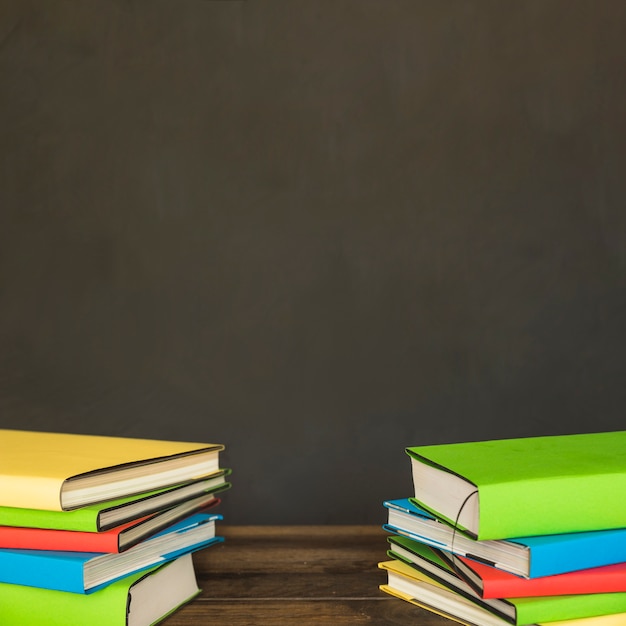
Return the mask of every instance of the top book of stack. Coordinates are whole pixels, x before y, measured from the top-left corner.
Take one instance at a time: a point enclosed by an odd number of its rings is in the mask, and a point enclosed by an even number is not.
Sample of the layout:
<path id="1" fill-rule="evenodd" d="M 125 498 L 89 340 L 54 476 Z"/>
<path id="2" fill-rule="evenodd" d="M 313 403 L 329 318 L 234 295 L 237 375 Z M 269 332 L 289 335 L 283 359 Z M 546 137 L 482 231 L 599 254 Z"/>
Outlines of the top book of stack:
<path id="1" fill-rule="evenodd" d="M 622 497 L 626 490 L 626 431 L 523 438 L 413 447 L 407 448 L 412 464 L 416 504 L 476 539 L 501 539 L 610 529 L 626 527 L 626 499 Z"/>
<path id="2" fill-rule="evenodd" d="M 0 506 L 18 507 L 56 511 L 71 510 L 83 506 L 167 487 L 209 475 L 219 470 L 219 453 L 225 446 L 218 444 L 177 442 L 102 436 L 37 432 L 0 429 Z"/>

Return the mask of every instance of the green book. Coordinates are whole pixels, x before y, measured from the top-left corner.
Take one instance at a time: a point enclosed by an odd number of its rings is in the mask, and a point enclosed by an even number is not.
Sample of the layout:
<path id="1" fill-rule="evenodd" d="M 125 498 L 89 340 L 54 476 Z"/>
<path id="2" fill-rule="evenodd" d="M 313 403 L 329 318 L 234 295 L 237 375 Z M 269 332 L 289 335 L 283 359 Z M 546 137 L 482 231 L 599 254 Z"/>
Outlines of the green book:
<path id="1" fill-rule="evenodd" d="M 626 499 L 615 495 L 626 493 L 626 431 L 510 439 L 410 447 L 406 451 L 411 458 L 416 504 L 477 539 L 502 539 L 626 527 Z"/>
<path id="2" fill-rule="evenodd" d="M 59 626 L 78 625 L 101 626 L 150 626 L 161 621 L 200 592 L 197 586 L 192 558 L 189 553 L 167 564 L 125 577 L 98 591 L 88 595 L 17 585 L 0 583 L 0 625 L 5 626 Z"/>
<path id="3" fill-rule="evenodd" d="M 392 560 L 378 565 L 388 573 L 388 586 L 423 605 L 436 609 L 443 609 L 445 613 L 469 623 L 486 625 L 509 624 L 522 626 L 583 619 L 598 616 L 620 614 L 626 619 L 626 593 L 606 593 L 484 600 L 477 595 L 468 584 L 457 577 L 456 582 L 452 582 L 441 575 L 441 560 L 433 561 L 433 573 L 426 573 L 426 568 L 412 566 L 401 560 Z M 431 557 L 426 551 L 421 557 L 427 560 Z M 455 576 L 450 568 L 449 575 Z"/>
<path id="4" fill-rule="evenodd" d="M 230 483 L 226 482 L 226 478 L 230 473 L 230 469 L 224 469 L 206 477 L 170 488 L 82 507 L 69 511 L 58 511 L 0 506 L 0 525 L 90 532 L 101 532 L 128 522 L 174 506 L 206 493 L 215 493 L 230 487 Z"/>

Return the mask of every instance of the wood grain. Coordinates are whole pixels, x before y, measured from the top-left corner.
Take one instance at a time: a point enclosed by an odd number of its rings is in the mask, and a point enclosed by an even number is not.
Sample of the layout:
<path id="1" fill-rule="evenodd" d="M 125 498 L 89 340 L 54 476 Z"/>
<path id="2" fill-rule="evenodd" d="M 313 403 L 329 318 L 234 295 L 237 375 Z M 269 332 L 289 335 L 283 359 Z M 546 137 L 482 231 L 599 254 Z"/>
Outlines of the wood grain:
<path id="1" fill-rule="evenodd" d="M 378 562 L 386 559 L 386 535 L 378 526 L 229 526 L 219 529 L 226 539 L 225 543 L 200 552 L 193 557 L 202 594 L 165 621 L 165 626 L 181 626 L 206 624 L 234 626 L 275 625 L 299 624 L 303 626 L 361 624 L 386 626 L 412 624 L 423 626 L 449 626 L 452 622 L 385 594 L 377 587 L 385 582 L 387 576 L 376 567 Z"/>

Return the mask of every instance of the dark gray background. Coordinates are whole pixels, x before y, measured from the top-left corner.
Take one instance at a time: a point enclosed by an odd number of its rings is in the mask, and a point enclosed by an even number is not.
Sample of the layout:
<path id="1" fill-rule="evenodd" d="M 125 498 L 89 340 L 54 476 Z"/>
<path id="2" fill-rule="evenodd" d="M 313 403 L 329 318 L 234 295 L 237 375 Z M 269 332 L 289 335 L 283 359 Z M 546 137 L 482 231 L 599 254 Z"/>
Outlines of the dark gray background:
<path id="1" fill-rule="evenodd" d="M 231 523 L 380 522 L 382 499 L 409 495 L 411 485 L 405 445 L 624 428 L 626 309 L 626 3 L 561 0 L 511 2 L 356 0 L 236 2 L 176 1 L 2 0 L 0 12 L 0 426 L 227 443 L 224 461 L 236 470 L 223 509 Z"/>

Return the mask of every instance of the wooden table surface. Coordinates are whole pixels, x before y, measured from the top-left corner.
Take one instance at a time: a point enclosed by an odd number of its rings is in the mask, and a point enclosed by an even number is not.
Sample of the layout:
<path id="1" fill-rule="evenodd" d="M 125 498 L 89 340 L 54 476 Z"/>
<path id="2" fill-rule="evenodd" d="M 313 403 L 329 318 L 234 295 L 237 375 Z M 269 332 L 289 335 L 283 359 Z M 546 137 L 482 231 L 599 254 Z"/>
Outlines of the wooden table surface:
<path id="1" fill-rule="evenodd" d="M 226 539 L 225 543 L 205 549 L 194 556 L 198 581 L 203 593 L 163 622 L 164 626 L 210 625 L 217 626 L 344 625 L 377 625 L 451 626 L 453 622 L 383 593 L 377 586 L 386 582 L 386 574 L 377 568 L 377 563 L 386 559 L 386 535 L 380 527 L 366 526 L 222 526 L 219 531 Z"/>

